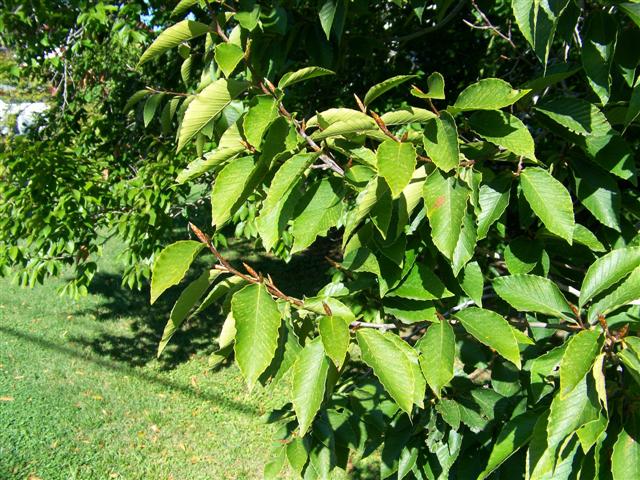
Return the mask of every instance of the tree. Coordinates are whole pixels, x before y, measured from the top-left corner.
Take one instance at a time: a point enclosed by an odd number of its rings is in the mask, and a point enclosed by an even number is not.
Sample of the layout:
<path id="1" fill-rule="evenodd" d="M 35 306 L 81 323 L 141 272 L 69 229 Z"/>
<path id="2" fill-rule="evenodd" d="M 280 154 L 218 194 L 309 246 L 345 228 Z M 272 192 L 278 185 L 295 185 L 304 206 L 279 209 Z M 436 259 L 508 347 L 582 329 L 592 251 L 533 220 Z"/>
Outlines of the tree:
<path id="1" fill-rule="evenodd" d="M 168 136 L 175 111 L 168 108 L 159 111 L 157 101 L 150 99 L 146 107 L 134 108 L 127 103 L 133 92 L 153 83 L 155 78 L 139 74 L 134 69 L 142 45 L 153 33 L 153 29 L 166 25 L 170 11 L 152 2 L 143 1 L 120 4 L 81 1 L 61 2 L 54 9 L 51 2 L 5 2 L 0 17 L 4 45 L 10 49 L 22 79 L 30 78 L 48 96 L 51 107 L 44 121 L 28 135 L 3 137 L 0 146 L 0 274 L 15 274 L 22 285 L 30 285 L 73 268 L 73 276 L 62 290 L 72 295 L 84 294 L 97 269 L 97 261 L 105 238 L 118 237 L 124 244 L 122 259 L 125 266 L 123 284 L 140 287 L 149 274 L 153 256 L 174 237 L 176 227 L 187 225 L 182 215 L 193 210 L 188 187 L 174 184 L 175 175 L 188 163 L 187 155 L 175 155 L 173 145 Z M 163 84 L 177 88 L 183 81 L 168 63 L 164 69 L 154 68 L 154 75 L 162 73 Z M 157 100 L 148 89 L 141 93 Z"/>
<path id="2" fill-rule="evenodd" d="M 304 478 L 326 478 L 378 450 L 383 478 L 638 478 L 640 350 L 638 334 L 640 287 L 640 203 L 637 186 L 639 83 L 637 76 L 640 12 L 635 2 L 452 2 L 386 1 L 375 6 L 360 0 L 276 2 L 181 0 L 173 12 L 175 24 L 163 29 L 138 62 L 154 83 L 131 100 L 144 100 L 143 110 L 177 112 L 177 150 L 183 154 L 195 145 L 196 158 L 177 174 L 175 182 L 211 201 L 212 225 L 192 218 L 193 237 L 169 245 L 154 259 L 150 301 L 181 281 L 197 256 L 207 254 L 212 266 L 184 288 L 167 323 L 158 354 L 185 320 L 217 303 L 226 315 L 213 363 L 233 356 L 250 388 L 285 384 L 292 400 L 269 416 L 283 428 L 264 476 L 276 478 L 284 466 Z M 281 289 L 267 273 L 227 258 L 217 239 L 238 235 L 254 238 L 258 247 L 288 259 L 330 235 L 339 239 L 326 285 L 300 299 Z M 187 80 L 184 87 L 155 87 L 169 64 Z"/>

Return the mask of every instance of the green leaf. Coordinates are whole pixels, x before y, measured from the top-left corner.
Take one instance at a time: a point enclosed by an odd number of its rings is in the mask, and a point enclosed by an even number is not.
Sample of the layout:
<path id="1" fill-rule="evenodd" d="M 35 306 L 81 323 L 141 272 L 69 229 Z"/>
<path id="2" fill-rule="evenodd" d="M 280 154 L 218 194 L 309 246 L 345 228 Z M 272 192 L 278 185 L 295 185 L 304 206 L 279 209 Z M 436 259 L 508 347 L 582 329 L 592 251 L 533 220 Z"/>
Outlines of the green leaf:
<path id="1" fill-rule="evenodd" d="M 535 425 L 539 417 L 539 413 L 531 411 L 519 415 L 513 418 L 506 423 L 495 441 L 487 464 L 483 471 L 478 475 L 478 480 L 482 480 L 486 478 L 509 458 L 518 450 L 529 442 L 532 436 Z"/>
<path id="2" fill-rule="evenodd" d="M 440 398 L 441 389 L 449 383 L 453 377 L 454 371 L 455 347 L 455 338 L 453 330 L 448 321 L 441 319 L 440 322 L 431 325 L 427 330 L 424 336 L 420 339 L 416 345 L 416 349 L 423 354 L 420 357 L 420 365 L 427 382 L 438 398 Z"/>
<path id="3" fill-rule="evenodd" d="M 385 313 L 393 316 L 404 323 L 410 324 L 428 321 L 436 321 L 436 309 L 432 302 L 428 301 L 412 300 L 388 295 L 383 300 Z"/>
<path id="4" fill-rule="evenodd" d="M 369 365 L 386 390 L 395 401 L 407 414 L 411 415 L 412 407 L 414 403 L 421 407 L 425 393 L 426 384 L 420 369 L 417 353 L 405 342 L 396 335 L 389 332 L 385 333 L 372 329 L 359 329 L 356 334 L 364 362 Z"/>
<path id="5" fill-rule="evenodd" d="M 388 79 L 380 83 L 375 85 L 368 90 L 364 98 L 363 102 L 366 107 L 377 98 L 392 89 L 411 79 L 416 78 L 416 75 L 399 75 Z"/>
<path id="6" fill-rule="evenodd" d="M 198 0 L 180 0 L 171 13 L 171 17 L 177 17 L 181 16 L 198 3 Z"/>
<path id="7" fill-rule="evenodd" d="M 244 56 L 243 49 L 234 44 L 225 42 L 215 46 L 215 60 L 217 64 L 227 78 L 230 77 L 237 66 L 242 60 Z"/>
<path id="8" fill-rule="evenodd" d="M 431 229 L 431 233 L 434 244 L 447 258 L 452 259 L 459 238 L 461 233 L 463 220 L 465 215 L 470 191 L 462 182 L 454 177 L 445 177 L 439 170 L 435 170 L 428 177 L 424 185 L 423 195 Z"/>
<path id="9" fill-rule="evenodd" d="M 592 421 L 597 420 L 600 414 L 600 406 L 595 391 L 585 377 L 565 399 L 556 394 L 552 402 L 549 417 L 546 427 L 547 433 L 547 445 L 541 459 L 534 458 L 530 455 L 533 465 L 530 465 L 531 479 L 549 478 L 556 468 L 556 473 L 560 462 L 558 455 L 565 441 L 582 426 Z"/>
<path id="10" fill-rule="evenodd" d="M 599 258 L 589 267 L 585 275 L 580 291 L 580 298 L 579 303 L 581 307 L 593 298 L 627 276 L 640 265 L 640 247 L 627 247 L 614 250 Z"/>
<path id="11" fill-rule="evenodd" d="M 278 170 L 272 180 L 261 210 L 256 221 L 256 225 L 264 246 L 266 250 L 271 250 L 281 236 L 289 219 L 293 214 L 293 207 L 296 199 L 293 193 L 300 184 L 309 165 L 317 158 L 317 154 L 298 154 L 287 160 Z"/>
<path id="12" fill-rule="evenodd" d="M 526 274 L 517 274 L 519 275 L 503 276 L 493 279 L 493 285 L 494 289 L 498 295 L 515 309 L 521 312 L 537 312 L 556 317 L 564 317 L 572 313 L 571 307 L 555 283 L 546 278 L 538 276 Z"/>
<path id="13" fill-rule="evenodd" d="M 353 233 L 361 223 L 371 212 L 381 199 L 385 197 L 390 197 L 390 191 L 388 185 L 382 178 L 375 176 L 367 183 L 364 189 L 360 192 L 356 198 L 356 204 L 354 209 L 349 211 L 345 225 L 345 231 L 343 237 L 344 246 L 351 237 Z"/>
<path id="14" fill-rule="evenodd" d="M 534 141 L 527 127 L 516 117 L 508 113 L 499 111 L 481 111 L 473 114 L 469 120 L 471 128 L 479 135 L 486 140 L 515 154 L 536 161 Z"/>
<path id="15" fill-rule="evenodd" d="M 587 423 L 580 427 L 576 432 L 578 438 L 581 446 L 584 453 L 588 453 L 590 449 L 594 446 L 603 435 L 608 425 L 608 419 L 605 415 L 601 414 L 598 419 Z"/>
<path id="16" fill-rule="evenodd" d="M 519 274 L 528 273 L 533 270 L 542 259 L 543 249 L 543 245 L 540 241 L 530 239 L 526 237 L 517 237 L 509 243 L 504 251 L 504 258 L 508 269 L 511 274 Z"/>
<path id="17" fill-rule="evenodd" d="M 530 390 L 531 394 L 530 398 L 533 403 L 536 403 L 545 395 L 555 390 L 555 384 L 548 379 L 557 375 L 558 368 L 567 346 L 567 342 L 532 360 L 530 367 Z"/>
<path id="18" fill-rule="evenodd" d="M 235 20 L 239 23 L 241 27 L 247 30 L 252 31 L 258 26 L 260 15 L 260 5 L 257 3 L 247 2 L 245 8 L 250 8 L 250 10 L 245 10 L 237 12 L 234 16 Z M 244 2 L 240 4 L 242 6 Z"/>
<path id="19" fill-rule="evenodd" d="M 232 296 L 231 307 L 236 323 L 237 334 L 234 349 L 236 360 L 243 376 L 251 389 L 257 380 L 270 364 L 275 354 L 278 344 L 279 330 L 281 322 L 281 314 L 275 301 L 262 284 L 251 284 L 241 289 Z"/>
<path id="20" fill-rule="evenodd" d="M 235 325 L 235 320 L 231 312 L 229 312 L 225 320 L 221 329 L 220 334 L 217 340 L 219 346 L 221 350 L 231 345 L 235 342 L 235 338 L 237 331 Z"/>
<path id="21" fill-rule="evenodd" d="M 416 152 L 414 146 L 410 143 L 401 143 L 390 140 L 386 140 L 380 144 L 376 152 L 377 166 L 380 176 L 385 179 L 392 192 L 393 198 L 397 198 L 408 184 L 412 177 L 416 166 Z"/>
<path id="22" fill-rule="evenodd" d="M 635 185 L 637 184 L 637 170 L 634 161 L 634 155 L 630 145 L 621 135 L 612 130 L 609 134 L 599 136 L 591 135 L 587 136 L 583 139 L 578 139 L 578 143 L 585 151 L 594 162 L 609 172 L 623 179 L 628 180 Z"/>
<path id="23" fill-rule="evenodd" d="M 611 131 L 611 127 L 605 116 L 596 106 L 585 100 L 579 98 L 566 96 L 556 98 L 539 104 L 535 107 L 536 111 L 542 114 L 566 128 L 570 131 L 579 135 L 600 137 L 606 135 Z"/>
<path id="24" fill-rule="evenodd" d="M 460 286 L 463 290 L 478 306 L 482 307 L 482 299 L 484 287 L 484 277 L 478 262 L 474 261 L 466 265 L 464 269 L 461 278 L 459 276 Z"/>
<path id="25" fill-rule="evenodd" d="M 529 89 L 515 89 L 506 81 L 496 78 L 487 78 L 480 81 L 469 86 L 462 91 L 454 104 L 454 108 L 464 111 L 473 110 L 495 110 L 509 106 L 515 103 L 520 99 L 529 93 Z"/>
<path id="26" fill-rule="evenodd" d="M 632 21 L 640 28 L 640 4 L 636 3 L 626 2 L 628 3 L 621 3 L 616 6 L 627 14 Z"/>
<path id="27" fill-rule="evenodd" d="M 460 408 L 455 401 L 450 399 L 442 398 L 436 405 L 436 409 L 440 414 L 445 422 L 449 424 L 454 430 L 458 430 L 460 426 L 461 418 L 461 413 Z"/>
<path id="28" fill-rule="evenodd" d="M 368 120 L 373 122 L 373 119 L 361 111 L 347 108 L 331 108 L 311 117 L 306 123 L 308 128 L 321 126 L 324 129 L 335 123 L 356 120 Z"/>
<path id="29" fill-rule="evenodd" d="M 399 297 L 414 300 L 430 300 L 446 298 L 454 295 L 449 291 L 432 270 L 422 263 L 416 263 L 399 286 L 386 295 L 390 297 Z"/>
<path id="30" fill-rule="evenodd" d="M 152 94 L 151 90 L 143 89 L 144 90 L 139 90 L 134 93 L 127 101 L 124 108 L 123 107 L 123 112 L 126 113 L 129 111 L 137 104 L 143 99 Z"/>
<path id="31" fill-rule="evenodd" d="M 569 342 L 560 364 L 560 397 L 565 399 L 587 374 L 591 369 L 596 357 L 602 348 L 603 340 L 599 330 L 583 330 L 574 336 Z"/>
<path id="32" fill-rule="evenodd" d="M 573 206 L 571 197 L 567 189 L 546 170 L 536 167 L 528 167 L 521 172 L 520 179 L 523 192 L 526 199 L 534 212 L 542 221 L 548 230 L 565 239 L 570 244 L 572 243 L 573 233 L 575 224 Z"/>
<path id="33" fill-rule="evenodd" d="M 413 96 L 420 98 L 427 99 L 432 99 L 445 100 L 445 84 L 444 77 L 438 72 L 433 72 L 427 79 L 428 93 L 424 93 L 414 86 L 410 92 Z"/>
<path id="34" fill-rule="evenodd" d="M 298 438 L 292 438 L 286 447 L 286 455 L 290 465 L 294 472 L 300 477 L 308 459 L 308 447 L 306 444 L 306 439 L 297 437 Z"/>
<path id="35" fill-rule="evenodd" d="M 293 223 L 292 231 L 294 238 L 294 243 L 291 252 L 292 254 L 303 250 L 312 244 L 318 236 L 325 235 L 329 229 L 336 226 L 342 212 L 342 204 L 338 183 L 326 178 L 321 181 L 312 185 L 300 202 L 302 206 Z"/>
<path id="36" fill-rule="evenodd" d="M 319 11 L 319 16 L 322 28 L 328 41 L 330 38 L 331 31 L 338 5 L 337 1 L 331 0 L 324 0 L 321 7 Z"/>
<path id="37" fill-rule="evenodd" d="M 590 85 L 593 90 L 605 106 L 609 100 L 612 80 L 610 73 L 617 37 L 617 21 L 611 14 L 596 10 L 589 14 L 585 31 L 581 35 L 582 43 L 581 54 L 583 67 Z"/>
<path id="38" fill-rule="evenodd" d="M 625 347 L 617 353 L 617 357 L 621 360 L 624 365 L 626 370 L 639 385 L 640 383 L 640 339 L 637 337 L 625 337 Z"/>
<path id="39" fill-rule="evenodd" d="M 191 264 L 200 251 L 205 247 L 203 243 L 195 241 L 186 240 L 176 242 L 164 248 L 155 260 L 152 271 L 150 302 L 152 305 L 160 295 L 167 289 L 174 285 L 178 284 L 184 277 Z"/>
<path id="40" fill-rule="evenodd" d="M 386 112 L 380 117 L 384 124 L 388 126 L 393 125 L 405 125 L 411 123 L 424 123 L 437 117 L 435 114 L 429 110 L 415 107 L 406 107 L 402 109 L 394 111 Z"/>
<path id="41" fill-rule="evenodd" d="M 495 350 L 501 355 L 519 368 L 521 368 L 520 352 L 517 341 L 508 322 L 501 316 L 495 312 L 476 307 L 470 307 L 455 313 L 455 317 L 460 320 L 465 330 L 482 343 Z"/>
<path id="42" fill-rule="evenodd" d="M 183 118 L 178 135 L 178 151 L 182 150 L 186 143 L 195 137 L 202 129 L 247 88 L 248 83 L 232 80 L 219 79 L 213 82 L 198 94 L 188 106 Z"/>
<path id="43" fill-rule="evenodd" d="M 617 182 L 605 171 L 592 165 L 588 162 L 583 162 L 575 166 L 573 170 L 576 186 L 576 196 L 580 201 L 594 216 L 599 221 L 603 224 L 620 232 L 620 217 L 621 195 Z"/>
<path id="44" fill-rule="evenodd" d="M 510 192 L 511 183 L 512 179 L 511 175 L 501 175 L 488 182 L 481 185 L 479 192 L 479 200 L 480 212 L 478 216 L 478 221 L 477 234 L 478 240 L 485 238 L 491 225 L 495 222 L 502 216 L 509 204 Z"/>
<path id="45" fill-rule="evenodd" d="M 289 72 L 282 76 L 278 84 L 278 88 L 282 89 L 299 82 L 304 81 L 321 76 L 330 75 L 334 75 L 336 72 L 320 67 L 311 66 L 313 67 L 306 67 L 293 72 Z"/>
<path id="46" fill-rule="evenodd" d="M 350 134 L 364 132 L 378 129 L 374 121 L 371 117 L 363 116 L 357 116 L 348 120 L 336 122 L 332 124 L 323 130 L 318 130 L 312 134 L 312 139 L 319 140 L 339 136 L 345 136 Z"/>
<path id="47" fill-rule="evenodd" d="M 629 276 L 628 278 L 609 294 L 591 306 L 588 313 L 589 321 L 594 323 L 599 315 L 605 316 L 621 307 L 635 301 L 640 300 L 640 267 L 637 267 Z"/>
<path id="48" fill-rule="evenodd" d="M 512 8 L 516 22 L 522 34 L 532 47 L 540 61 L 546 66 L 550 50 L 561 15 L 569 3 L 569 0 L 561 0 L 557 1 L 549 0 L 512 0 Z"/>
<path id="49" fill-rule="evenodd" d="M 629 105 L 625 117 L 624 125 L 626 130 L 631 123 L 635 121 L 640 113 L 640 75 L 636 80 L 633 86 L 633 90 L 629 101 Z M 126 107 L 124 111 L 127 111 Z"/>
<path id="50" fill-rule="evenodd" d="M 215 270 L 210 272 L 208 271 L 203 272 L 197 279 L 192 282 L 182 291 L 173 308 L 170 314 L 169 319 L 164 329 L 158 348 L 157 356 L 159 357 L 172 337 L 181 325 L 192 308 L 205 292 L 211 283 L 221 272 Z"/>
<path id="51" fill-rule="evenodd" d="M 449 171 L 455 168 L 459 165 L 459 155 L 458 134 L 455 121 L 449 112 L 443 111 L 440 116 L 428 122 L 425 127 L 423 133 L 423 143 L 426 152 L 438 168 L 445 171 Z"/>
<path id="52" fill-rule="evenodd" d="M 349 321 L 341 317 L 334 315 L 329 316 L 322 316 L 319 321 L 319 333 L 326 353 L 332 360 L 339 370 L 342 366 L 349 346 L 350 338 Z"/>
<path id="53" fill-rule="evenodd" d="M 209 292 L 198 308 L 195 311 L 192 315 L 196 315 L 198 314 L 216 302 L 225 295 L 236 290 L 245 283 L 245 279 L 235 276 L 224 279 L 215 285 Z"/>
<path id="54" fill-rule="evenodd" d="M 623 427 L 618 436 L 614 445 L 611 460 L 611 473 L 614 480 L 634 480 L 640 477 L 640 433 L 637 427 L 637 420 L 633 418 L 624 423 Z"/>
<path id="55" fill-rule="evenodd" d="M 145 103 L 143 111 L 143 119 L 145 127 L 147 127 L 151 121 L 152 121 L 161 102 L 164 97 L 164 93 L 159 93 L 149 96 Z"/>
<path id="56" fill-rule="evenodd" d="M 184 20 L 164 30 L 158 37 L 157 37 L 149 48 L 144 52 L 137 65 L 141 65 L 159 56 L 168 50 L 177 46 L 184 42 L 198 37 L 205 34 L 209 31 L 209 26 L 200 22 L 188 20 Z"/>
<path id="57" fill-rule="evenodd" d="M 298 420 L 301 438 L 306 434 L 322 404 L 324 398 L 329 371 L 332 364 L 326 355 L 320 338 L 317 338 L 307 344 L 299 354 L 298 358 L 293 367 L 292 386 L 292 402 Z"/>
<path id="58" fill-rule="evenodd" d="M 573 241 L 578 244 L 584 245 L 594 252 L 604 252 L 607 250 L 602 243 L 598 239 L 592 231 L 580 224 L 576 223 L 573 234 Z"/>
<path id="59" fill-rule="evenodd" d="M 246 150 L 242 145 L 237 147 L 227 148 L 220 148 L 206 154 L 205 154 L 204 158 L 199 158 L 188 164 L 186 168 L 179 173 L 176 179 L 177 183 L 181 184 L 194 179 L 210 171 L 219 165 L 231 159 Z"/>
<path id="60" fill-rule="evenodd" d="M 234 212 L 243 202 L 249 192 L 246 191 L 256 164 L 254 157 L 248 156 L 234 160 L 224 167 L 217 176 L 211 191 L 212 215 L 212 224 L 219 229 L 223 225 L 230 219 Z"/>
<path id="61" fill-rule="evenodd" d="M 278 116 L 278 102 L 270 95 L 259 95 L 254 98 L 251 105 L 243 119 L 243 131 L 246 141 L 260 152 L 263 137 L 269 127 Z"/>
<path id="62" fill-rule="evenodd" d="M 472 215 L 468 213 L 466 213 L 463 219 L 463 223 L 459 238 L 453 253 L 453 256 L 451 265 L 453 273 L 457 276 L 466 263 L 473 257 L 477 239 L 475 226 Z"/>

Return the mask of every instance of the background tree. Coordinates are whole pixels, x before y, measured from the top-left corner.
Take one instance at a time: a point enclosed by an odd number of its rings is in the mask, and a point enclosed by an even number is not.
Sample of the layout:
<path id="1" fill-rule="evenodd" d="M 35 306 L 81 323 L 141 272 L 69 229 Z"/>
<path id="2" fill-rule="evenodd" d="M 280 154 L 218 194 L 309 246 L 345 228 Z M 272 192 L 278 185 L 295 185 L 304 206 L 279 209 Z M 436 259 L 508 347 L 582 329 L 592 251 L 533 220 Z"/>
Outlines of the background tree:
<path id="1" fill-rule="evenodd" d="M 189 187 L 175 185 L 174 177 L 186 161 L 186 156 L 174 154 L 169 129 L 174 112 L 156 110 L 157 103 L 150 102 L 146 109 L 132 110 L 127 103 L 132 93 L 152 83 L 152 77 L 140 76 L 134 69 L 141 46 L 169 17 L 169 11 L 160 5 L 139 1 L 120 5 L 100 2 L 61 2 L 56 8 L 49 2 L 6 2 L 0 14 L 2 40 L 15 59 L 23 83 L 27 79 L 49 93 L 51 107 L 44 120 L 26 136 L 8 136 L 0 144 L 0 272 L 16 274 L 23 285 L 32 285 L 73 266 L 75 274 L 63 290 L 73 295 L 84 293 L 97 267 L 95 261 L 105 240 L 115 235 L 125 242 L 123 283 L 138 287 L 149 274 L 149 266 L 154 254 L 184 222 L 179 219 L 189 203 Z M 162 75 L 164 85 L 177 86 L 183 80 L 168 63 Z"/>

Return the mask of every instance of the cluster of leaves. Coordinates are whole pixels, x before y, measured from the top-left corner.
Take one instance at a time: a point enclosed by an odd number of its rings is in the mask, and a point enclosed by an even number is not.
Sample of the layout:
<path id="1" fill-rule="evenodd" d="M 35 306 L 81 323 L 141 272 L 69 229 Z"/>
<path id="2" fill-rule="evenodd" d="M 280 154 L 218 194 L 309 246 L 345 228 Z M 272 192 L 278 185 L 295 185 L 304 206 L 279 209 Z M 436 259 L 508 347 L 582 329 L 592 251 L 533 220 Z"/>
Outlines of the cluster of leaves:
<path id="1" fill-rule="evenodd" d="M 59 275 L 72 266 L 75 274 L 63 290 L 71 295 L 84 294 L 96 270 L 96 259 L 106 238 L 117 236 L 125 242 L 123 283 L 138 288 L 149 275 L 152 258 L 172 236 L 177 226 L 184 225 L 183 215 L 188 207 L 189 186 L 176 186 L 174 178 L 187 161 L 185 155 L 176 155 L 168 137 L 166 121 L 150 124 L 149 113 L 132 109 L 128 101 L 131 93 L 151 79 L 133 71 L 143 42 L 149 38 L 155 25 L 163 25 L 170 12 L 143 1 L 119 5 L 100 2 L 65 2 L 64 8 L 51 8 L 51 2 L 9 2 L 0 15 L 4 41 L 16 58 L 21 77 L 34 79 L 49 86 L 50 109 L 43 120 L 27 136 L 8 136 L 0 144 L 0 274 L 15 274 L 22 285 L 32 285 L 51 275 Z M 164 83 L 181 82 L 167 63 Z M 153 14 L 143 18 L 151 6 Z"/>
<path id="2" fill-rule="evenodd" d="M 249 387 L 286 383 L 292 400 L 269 417 L 283 426 L 264 477 L 277 477 L 284 466 L 305 479 L 330 478 L 335 468 L 352 469 L 352 460 L 381 452 L 381 478 L 638 478 L 640 474 L 640 341 L 638 334 L 640 287 L 640 200 L 636 186 L 640 84 L 637 77 L 640 4 L 603 2 L 585 6 L 571 0 L 498 2 L 488 15 L 478 3 L 381 2 L 382 29 L 360 30 L 361 1 L 322 1 L 319 5 L 181 0 L 174 14 L 190 16 L 163 31 L 141 57 L 140 63 L 150 62 L 176 47 L 184 57 L 183 70 L 192 71 L 192 53 L 197 47 L 204 71 L 194 90 L 171 97 L 178 115 L 178 151 L 194 140 L 201 152 L 209 139 L 216 147 L 196 158 L 177 177 L 178 184 L 210 184 L 212 232 L 235 225 L 257 237 L 262 248 L 288 258 L 329 234 L 341 237 L 341 248 L 326 286 L 299 299 L 282 292 L 267 273 L 230 263 L 197 226 L 190 225 L 197 238 L 167 246 L 154 262 L 150 301 L 183 279 L 193 260 L 202 252 L 210 252 L 213 266 L 185 288 L 172 311 L 158 353 L 185 320 L 220 300 L 226 317 L 213 363 L 233 355 Z M 430 34 L 470 14 L 472 30 L 490 38 L 476 58 L 484 62 L 510 51 L 510 71 L 484 64 L 480 80 L 435 72 L 424 76 L 416 50 L 430 50 L 430 68 L 445 66 L 454 47 L 433 51 Z M 380 82 L 339 63 L 313 62 L 329 48 L 339 59 L 363 57 L 374 47 L 396 74 Z M 327 37 L 316 49 L 300 40 L 312 30 Z M 405 35 L 385 44 L 386 31 L 402 25 Z M 405 27 L 418 17 L 426 26 L 407 36 Z M 297 40 L 304 45 L 308 64 L 298 64 Z M 400 72 L 393 59 L 413 59 L 414 65 Z M 360 100 L 362 81 L 374 84 Z M 453 46 L 456 38 L 439 34 Z M 520 32 L 509 33 L 513 21 Z"/>
<path id="3" fill-rule="evenodd" d="M 234 357 L 249 387 L 287 384 L 292 400 L 269 417 L 283 426 L 264 476 L 276 478 L 285 466 L 304 479 L 330 478 L 335 469 L 350 469 L 358 459 L 381 452 L 381 478 L 640 478 L 640 342 L 638 335 L 640 287 L 640 201 L 637 185 L 640 7 L 639 3 L 512 0 L 491 2 L 393 0 L 372 7 L 364 0 L 337 0 L 281 2 L 181 0 L 172 12 L 161 2 L 130 2 L 118 5 L 81 1 L 66 2 L 62 13 L 36 0 L 10 3 L 0 16 L 0 26 L 34 71 L 54 72 L 61 109 L 37 135 L 4 143 L 0 168 L 0 266 L 21 267 L 24 284 L 58 272 L 65 263 L 77 264 L 79 282 L 68 289 L 81 292 L 96 268 L 90 256 L 99 251 L 96 229 L 112 230 L 128 242 L 126 281 L 134 286 L 145 275 L 154 256 L 151 301 L 182 280 L 196 257 L 208 251 L 213 265 L 185 288 L 173 308 L 159 348 L 159 354 L 183 322 L 217 303 L 226 315 L 213 363 Z M 232 234 L 254 238 L 259 248 L 287 259 L 329 235 L 340 240 L 325 287 L 300 299 L 283 292 L 266 272 L 228 262 L 210 239 Z M 211 204 L 211 235 L 191 225 L 197 240 L 182 240 L 153 255 L 173 229 L 175 216 L 200 213 L 205 202 Z M 128 67 L 154 25 L 163 30 L 140 58 L 143 75 Z M 134 107 L 148 132 L 120 113 Z M 169 136 L 177 128 L 177 156 Z M 47 56 L 53 50 L 72 54 Z"/>

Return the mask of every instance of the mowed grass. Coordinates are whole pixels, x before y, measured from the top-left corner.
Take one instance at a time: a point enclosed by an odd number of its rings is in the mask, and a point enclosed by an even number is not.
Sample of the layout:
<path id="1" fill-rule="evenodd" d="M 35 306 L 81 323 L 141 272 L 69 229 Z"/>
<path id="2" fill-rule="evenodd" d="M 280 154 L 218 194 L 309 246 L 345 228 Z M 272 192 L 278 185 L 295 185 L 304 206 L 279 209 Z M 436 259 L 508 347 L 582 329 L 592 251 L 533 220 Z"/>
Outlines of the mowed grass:
<path id="1" fill-rule="evenodd" d="M 160 360 L 155 359 L 156 348 L 171 305 L 170 297 L 151 308 L 148 304 L 148 291 L 138 292 L 122 289 L 113 251 L 105 259 L 87 297 L 76 301 L 58 296 L 56 292 L 62 281 L 51 280 L 33 289 L 21 289 L 6 279 L 0 279 L 0 479 L 84 479 L 261 479 L 263 465 L 269 459 L 273 426 L 264 423 L 260 416 L 283 403 L 284 392 L 267 392 L 259 387 L 248 393 L 236 366 L 227 366 L 212 371 L 207 362 L 222 320 L 214 312 L 190 324 L 179 334 Z M 300 284 L 300 278 L 288 275 L 292 285 Z M 308 272 L 300 272 L 301 278 L 310 276 Z"/>

